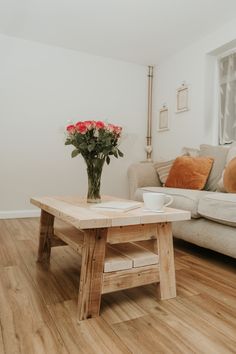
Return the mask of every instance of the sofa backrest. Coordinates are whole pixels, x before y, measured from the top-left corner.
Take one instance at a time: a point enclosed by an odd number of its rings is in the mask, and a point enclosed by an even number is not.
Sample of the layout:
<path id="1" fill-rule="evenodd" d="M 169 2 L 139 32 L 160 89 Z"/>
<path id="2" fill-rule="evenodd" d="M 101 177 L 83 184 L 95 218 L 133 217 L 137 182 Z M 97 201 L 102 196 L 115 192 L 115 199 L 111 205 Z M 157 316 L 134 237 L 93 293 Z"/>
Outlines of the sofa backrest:
<path id="1" fill-rule="evenodd" d="M 200 149 L 199 156 L 205 156 L 214 158 L 214 163 L 207 181 L 206 185 L 204 189 L 207 190 L 212 191 L 216 191 L 217 189 L 217 183 L 218 183 L 220 179 L 226 163 L 226 158 L 228 151 L 228 147 L 220 146 L 215 146 L 203 144 L 201 146 L 200 144 Z"/>

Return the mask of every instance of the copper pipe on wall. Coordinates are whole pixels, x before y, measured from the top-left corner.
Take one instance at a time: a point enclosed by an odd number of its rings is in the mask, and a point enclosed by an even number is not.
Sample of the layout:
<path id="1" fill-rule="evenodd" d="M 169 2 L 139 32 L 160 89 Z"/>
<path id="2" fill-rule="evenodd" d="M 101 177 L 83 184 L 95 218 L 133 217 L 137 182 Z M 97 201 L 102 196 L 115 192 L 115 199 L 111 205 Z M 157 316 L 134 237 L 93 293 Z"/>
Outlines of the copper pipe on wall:
<path id="1" fill-rule="evenodd" d="M 146 158 L 148 162 L 150 161 L 151 163 L 152 159 L 152 104 L 153 84 L 153 66 L 148 66 L 148 106 L 147 125 L 147 131 L 146 144 L 147 142 L 146 149 Z"/>

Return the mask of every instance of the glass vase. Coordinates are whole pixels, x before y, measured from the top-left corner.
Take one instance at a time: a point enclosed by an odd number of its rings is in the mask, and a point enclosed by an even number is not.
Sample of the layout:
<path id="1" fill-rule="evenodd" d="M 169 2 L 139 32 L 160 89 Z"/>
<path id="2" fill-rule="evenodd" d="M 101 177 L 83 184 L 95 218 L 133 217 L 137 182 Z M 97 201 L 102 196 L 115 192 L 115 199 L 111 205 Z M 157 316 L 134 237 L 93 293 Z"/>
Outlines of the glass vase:
<path id="1" fill-rule="evenodd" d="M 85 160 L 87 167 L 88 184 L 87 201 L 89 203 L 97 203 L 101 202 L 100 189 L 101 183 L 101 179 L 102 171 L 105 160 L 106 159 L 93 158 L 95 159 L 85 159 Z"/>

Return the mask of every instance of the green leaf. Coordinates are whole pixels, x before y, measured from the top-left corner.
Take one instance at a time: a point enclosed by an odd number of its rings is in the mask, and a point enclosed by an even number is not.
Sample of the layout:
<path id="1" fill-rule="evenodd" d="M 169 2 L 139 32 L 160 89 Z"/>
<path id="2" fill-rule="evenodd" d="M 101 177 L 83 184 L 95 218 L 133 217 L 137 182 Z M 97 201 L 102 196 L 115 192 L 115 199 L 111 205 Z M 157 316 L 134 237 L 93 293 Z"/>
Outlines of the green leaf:
<path id="1" fill-rule="evenodd" d="M 70 145 L 71 143 L 71 141 L 70 140 L 66 140 L 65 143 L 65 145 Z"/>
<path id="2" fill-rule="evenodd" d="M 77 156 L 80 152 L 76 149 L 72 151 L 71 156 L 73 158 Z"/>
<path id="3" fill-rule="evenodd" d="M 115 149 L 113 153 L 116 158 L 118 158 L 118 154 L 116 150 Z"/>
<path id="4" fill-rule="evenodd" d="M 87 150 L 88 146 L 85 142 L 79 144 L 79 149 L 82 150 Z"/>
<path id="5" fill-rule="evenodd" d="M 107 155 L 106 160 L 107 165 L 111 164 L 110 163 L 110 157 L 108 156 Z"/>
<path id="6" fill-rule="evenodd" d="M 122 157 L 125 155 L 118 149 L 117 148 L 118 154 L 121 158 Z"/>
<path id="7" fill-rule="evenodd" d="M 89 152 L 92 152 L 90 151 L 94 150 L 95 144 L 93 141 L 92 143 L 87 146 L 89 147 L 87 147 Z"/>

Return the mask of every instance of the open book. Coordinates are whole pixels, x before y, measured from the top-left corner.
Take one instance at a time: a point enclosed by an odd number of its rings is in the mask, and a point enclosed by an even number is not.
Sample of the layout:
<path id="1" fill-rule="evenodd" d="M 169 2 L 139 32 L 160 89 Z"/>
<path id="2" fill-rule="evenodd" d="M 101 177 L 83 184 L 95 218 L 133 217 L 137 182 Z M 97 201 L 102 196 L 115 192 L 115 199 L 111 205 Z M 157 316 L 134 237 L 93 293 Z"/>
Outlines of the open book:
<path id="1" fill-rule="evenodd" d="M 97 209 L 101 209 L 115 211 L 123 211 L 123 212 L 142 207 L 142 203 L 133 201 L 109 201 L 107 202 L 103 202 L 92 206 L 92 208 Z"/>

